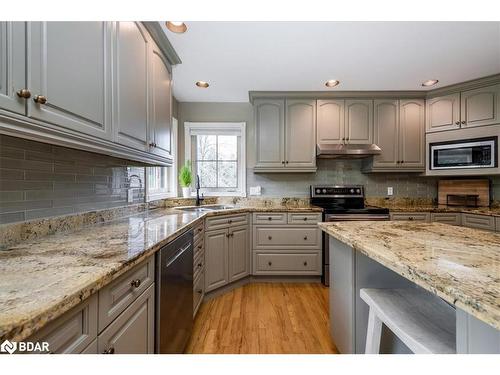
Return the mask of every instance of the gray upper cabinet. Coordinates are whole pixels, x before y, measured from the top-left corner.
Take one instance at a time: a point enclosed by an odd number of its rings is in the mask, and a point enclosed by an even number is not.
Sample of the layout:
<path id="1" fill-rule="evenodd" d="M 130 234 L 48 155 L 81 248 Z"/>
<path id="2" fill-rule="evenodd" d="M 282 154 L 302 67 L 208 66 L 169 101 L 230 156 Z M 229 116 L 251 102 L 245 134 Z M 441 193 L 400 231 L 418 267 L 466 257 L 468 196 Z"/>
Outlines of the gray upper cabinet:
<path id="1" fill-rule="evenodd" d="M 0 22 L 0 108 L 6 110 L 24 115 L 26 111 L 26 101 L 29 97 L 27 92 L 16 93 L 21 90 L 27 90 L 26 85 L 26 52 L 25 45 L 26 23 L 22 22 Z"/>
<path id="2" fill-rule="evenodd" d="M 418 99 L 400 100 L 400 129 L 399 133 L 400 141 L 400 164 L 405 168 L 425 168 L 425 120 L 424 116 L 425 110 L 425 105 L 424 100 Z"/>
<path id="3" fill-rule="evenodd" d="M 301 168 L 310 169 L 316 167 L 316 102 L 313 100 L 286 100 L 286 124 L 285 147 L 285 168 Z"/>
<path id="4" fill-rule="evenodd" d="M 461 95 L 461 123 L 462 127 L 471 127 L 498 124 L 500 121 L 499 109 L 500 111 L 500 84 L 490 86 L 462 92 Z"/>
<path id="5" fill-rule="evenodd" d="M 369 144 L 373 143 L 373 100 L 345 100 L 345 142 L 353 144 Z"/>
<path id="6" fill-rule="evenodd" d="M 118 22 L 116 26 L 114 38 L 114 92 L 113 97 L 115 142 L 141 150 L 147 150 L 149 146 L 149 118 L 150 114 L 149 95 L 149 65 L 151 42 L 145 28 L 138 22 Z"/>
<path id="7" fill-rule="evenodd" d="M 28 26 L 29 53 L 27 62 L 28 84 L 33 100 L 28 100 L 28 116 L 67 129 L 105 139 L 111 139 L 111 119 L 110 96 L 111 83 L 110 56 L 111 28 L 108 22 L 30 22 Z"/>
<path id="8" fill-rule="evenodd" d="M 154 144 L 152 148 L 152 152 L 166 158 L 172 158 L 172 112 L 171 107 L 172 103 L 171 90 L 171 79 L 168 62 L 159 49 L 153 45 L 151 56 L 151 75 L 152 97 L 151 103 L 152 107 L 151 111 L 152 115 L 151 122 L 151 138 Z"/>
<path id="9" fill-rule="evenodd" d="M 250 273 L 250 261 L 249 238 L 249 230 L 247 225 L 241 227 L 235 228 L 230 231 L 228 251 L 229 251 L 228 258 L 229 270 L 229 282 L 235 281 L 246 276 Z"/>
<path id="10" fill-rule="evenodd" d="M 460 92 L 447 95 L 428 99 L 426 103 L 426 131 L 431 132 L 456 129 L 460 127 Z"/>
<path id="11" fill-rule="evenodd" d="M 373 158 L 373 168 L 397 168 L 399 165 L 398 161 L 399 159 L 399 100 L 375 100 L 374 105 L 374 143 L 378 145 L 382 150 L 382 154 L 378 155 Z"/>
<path id="12" fill-rule="evenodd" d="M 270 99 L 268 100 L 255 100 L 254 105 L 255 110 L 256 132 L 255 136 L 256 140 L 256 170 L 269 168 L 273 169 L 278 168 L 283 168 L 285 160 L 284 141 L 284 126 L 285 101 L 282 99 Z"/>
<path id="13" fill-rule="evenodd" d="M 317 100 L 317 144 L 342 144 L 345 137 L 344 132 L 344 100 Z"/>

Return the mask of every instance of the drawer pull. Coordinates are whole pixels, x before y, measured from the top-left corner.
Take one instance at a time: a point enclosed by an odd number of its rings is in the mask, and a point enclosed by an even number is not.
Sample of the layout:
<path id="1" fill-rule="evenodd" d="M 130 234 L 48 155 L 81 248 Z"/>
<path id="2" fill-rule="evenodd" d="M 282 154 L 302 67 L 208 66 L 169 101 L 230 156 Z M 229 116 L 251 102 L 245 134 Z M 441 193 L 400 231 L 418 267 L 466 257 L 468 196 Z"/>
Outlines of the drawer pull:
<path id="1" fill-rule="evenodd" d="M 203 292 L 202 290 L 197 290 L 196 292 L 201 295 Z"/>
<path id="2" fill-rule="evenodd" d="M 306 266 L 308 265 L 307 261 L 304 261 L 303 265 L 304 263 L 304 266 Z"/>
<path id="3" fill-rule="evenodd" d="M 309 238 L 306 236 L 304 236 L 304 240 L 307 240 Z"/>
<path id="4" fill-rule="evenodd" d="M 197 231 L 200 232 L 204 229 L 202 228 L 198 228 Z"/>
<path id="5" fill-rule="evenodd" d="M 102 352 L 102 354 L 115 354 L 115 350 L 114 347 L 111 347 L 107 349 Z"/>
<path id="6" fill-rule="evenodd" d="M 306 221 L 309 219 L 306 217 L 304 217 L 303 220 Z"/>
<path id="7" fill-rule="evenodd" d="M 270 260 L 268 263 L 269 266 L 272 266 L 272 262 Z"/>
<path id="8" fill-rule="evenodd" d="M 204 265 L 202 263 L 198 263 L 197 266 L 199 268 L 200 268 Z"/>
<path id="9" fill-rule="evenodd" d="M 141 284 L 141 280 L 139 279 L 135 279 L 137 280 L 132 280 L 131 285 L 133 287 L 138 288 Z"/>
<path id="10" fill-rule="evenodd" d="M 45 96 L 41 95 L 38 95 L 33 98 L 33 99 L 35 103 L 42 104 L 46 104 L 47 102 L 47 98 Z"/>
<path id="11" fill-rule="evenodd" d="M 233 222 L 230 218 L 228 221 L 229 225 L 230 224 Z"/>
<path id="12" fill-rule="evenodd" d="M 272 236 L 268 236 L 268 240 L 272 240 Z"/>
<path id="13" fill-rule="evenodd" d="M 414 219 L 414 217 L 409 217 L 408 219 L 411 221 L 415 220 Z"/>
<path id="14" fill-rule="evenodd" d="M 197 247 L 200 251 L 202 249 L 202 245 L 200 245 Z"/>
<path id="15" fill-rule="evenodd" d="M 268 220 L 271 221 L 272 221 L 272 217 L 268 217 Z"/>

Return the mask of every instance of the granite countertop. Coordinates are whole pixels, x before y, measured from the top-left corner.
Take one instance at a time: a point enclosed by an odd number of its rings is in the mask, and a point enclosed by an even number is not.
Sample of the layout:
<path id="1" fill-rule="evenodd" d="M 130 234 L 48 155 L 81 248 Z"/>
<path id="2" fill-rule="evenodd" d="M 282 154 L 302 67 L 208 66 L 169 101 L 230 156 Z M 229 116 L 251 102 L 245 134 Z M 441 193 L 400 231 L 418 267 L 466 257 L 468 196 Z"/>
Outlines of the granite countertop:
<path id="1" fill-rule="evenodd" d="M 496 216 L 500 217 L 500 207 L 472 207 L 458 206 L 436 205 L 418 205 L 412 206 L 396 205 L 394 206 L 387 206 L 391 212 L 427 212 L 444 213 L 448 212 L 467 213 L 479 214 L 491 216 Z"/>
<path id="2" fill-rule="evenodd" d="M 18 341 L 25 339 L 51 321 L 55 319 L 143 260 L 150 256 L 160 248 L 186 230 L 198 224 L 204 217 L 236 213 L 278 211 L 321 212 L 320 208 L 312 206 L 292 204 L 270 207 L 243 207 L 202 213 L 171 208 L 160 208 L 136 214 L 131 216 L 60 233 L 43 236 L 14 244 L 0 251 L 0 342 L 6 339 Z"/>
<path id="3" fill-rule="evenodd" d="M 500 330 L 500 234 L 490 232 L 438 223 L 394 222 L 390 221 L 366 222 L 319 223 L 320 228 L 331 236 L 380 263 L 388 268 L 463 310 Z"/>

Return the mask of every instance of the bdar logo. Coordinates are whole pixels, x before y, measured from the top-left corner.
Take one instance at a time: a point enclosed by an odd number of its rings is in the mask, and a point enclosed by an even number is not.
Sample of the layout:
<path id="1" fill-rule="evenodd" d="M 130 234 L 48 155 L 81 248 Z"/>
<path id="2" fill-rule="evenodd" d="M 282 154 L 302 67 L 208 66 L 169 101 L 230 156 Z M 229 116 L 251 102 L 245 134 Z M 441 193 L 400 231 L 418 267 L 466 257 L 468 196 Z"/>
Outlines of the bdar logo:
<path id="1" fill-rule="evenodd" d="M 12 354 L 16 351 L 17 345 L 17 343 L 15 342 L 10 342 L 9 340 L 5 340 L 0 346 L 0 351 L 3 352 L 9 352 L 7 353 Z"/>

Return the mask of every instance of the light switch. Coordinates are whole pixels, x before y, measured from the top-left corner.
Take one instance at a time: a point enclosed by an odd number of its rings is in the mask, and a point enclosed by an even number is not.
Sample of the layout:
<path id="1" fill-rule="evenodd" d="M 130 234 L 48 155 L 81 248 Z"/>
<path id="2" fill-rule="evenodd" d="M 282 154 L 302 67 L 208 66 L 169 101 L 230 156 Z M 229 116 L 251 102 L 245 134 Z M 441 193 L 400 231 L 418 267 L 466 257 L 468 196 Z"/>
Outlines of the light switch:
<path id="1" fill-rule="evenodd" d="M 393 194 L 393 187 L 387 187 L 387 194 L 388 196 L 392 196 Z"/>
<path id="2" fill-rule="evenodd" d="M 261 186 L 253 186 L 251 187 L 250 188 L 250 195 L 255 196 L 260 196 L 261 194 Z"/>

